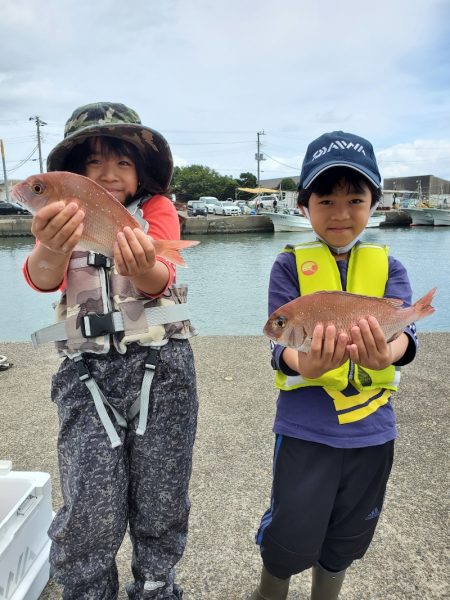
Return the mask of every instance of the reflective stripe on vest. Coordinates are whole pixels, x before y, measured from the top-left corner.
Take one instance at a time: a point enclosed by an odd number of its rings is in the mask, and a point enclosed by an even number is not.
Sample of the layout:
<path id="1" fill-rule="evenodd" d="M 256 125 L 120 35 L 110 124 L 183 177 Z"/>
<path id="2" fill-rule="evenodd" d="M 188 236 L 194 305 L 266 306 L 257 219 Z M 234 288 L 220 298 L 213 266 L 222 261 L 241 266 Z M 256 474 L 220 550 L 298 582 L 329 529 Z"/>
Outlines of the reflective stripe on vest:
<path id="1" fill-rule="evenodd" d="M 356 365 L 347 360 L 343 365 L 327 372 L 317 379 L 310 379 L 300 376 L 288 376 L 277 370 L 275 378 L 275 387 L 284 390 L 290 390 L 302 387 L 315 386 L 323 387 L 332 395 L 331 391 L 343 391 L 350 381 L 358 391 L 383 389 L 397 390 L 401 372 L 392 365 L 382 370 L 374 370 Z M 328 247 L 322 243 L 318 241 L 287 247 L 283 251 L 295 253 L 301 296 L 320 291 L 342 291 L 340 275 L 336 261 Z M 388 247 L 360 242 L 351 250 L 347 274 L 347 292 L 379 297 L 383 297 L 388 276 Z"/>

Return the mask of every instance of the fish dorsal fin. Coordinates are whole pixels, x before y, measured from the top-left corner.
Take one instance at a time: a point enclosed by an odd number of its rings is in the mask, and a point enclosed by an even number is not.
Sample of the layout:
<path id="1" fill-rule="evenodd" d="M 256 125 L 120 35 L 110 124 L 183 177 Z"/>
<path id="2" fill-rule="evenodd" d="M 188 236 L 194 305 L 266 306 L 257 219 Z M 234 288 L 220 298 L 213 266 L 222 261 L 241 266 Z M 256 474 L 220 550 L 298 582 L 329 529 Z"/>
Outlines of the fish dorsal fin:
<path id="1" fill-rule="evenodd" d="M 363 299 L 369 299 L 374 301 L 378 301 L 389 305 L 393 307 L 398 308 L 402 307 L 404 303 L 401 299 L 393 298 L 386 298 L 369 296 L 358 294 L 351 293 L 351 292 L 326 290 L 322 291 L 316 292 L 316 294 L 330 294 L 337 295 L 352 296 L 357 297 Z"/>

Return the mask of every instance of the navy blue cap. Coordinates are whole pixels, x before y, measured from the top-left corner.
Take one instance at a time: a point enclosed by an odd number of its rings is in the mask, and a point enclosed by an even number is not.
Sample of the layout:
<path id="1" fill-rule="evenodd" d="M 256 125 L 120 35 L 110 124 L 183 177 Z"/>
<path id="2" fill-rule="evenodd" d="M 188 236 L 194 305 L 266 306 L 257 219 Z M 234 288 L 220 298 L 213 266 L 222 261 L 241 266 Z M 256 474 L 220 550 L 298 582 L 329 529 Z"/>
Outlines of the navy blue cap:
<path id="1" fill-rule="evenodd" d="M 359 172 L 372 182 L 377 188 L 381 187 L 381 179 L 372 145 L 369 141 L 357 135 L 341 131 L 334 131 L 322 135 L 310 143 L 307 149 L 303 163 L 298 188 L 306 190 L 318 176 L 330 168 L 339 166 L 351 168 Z"/>

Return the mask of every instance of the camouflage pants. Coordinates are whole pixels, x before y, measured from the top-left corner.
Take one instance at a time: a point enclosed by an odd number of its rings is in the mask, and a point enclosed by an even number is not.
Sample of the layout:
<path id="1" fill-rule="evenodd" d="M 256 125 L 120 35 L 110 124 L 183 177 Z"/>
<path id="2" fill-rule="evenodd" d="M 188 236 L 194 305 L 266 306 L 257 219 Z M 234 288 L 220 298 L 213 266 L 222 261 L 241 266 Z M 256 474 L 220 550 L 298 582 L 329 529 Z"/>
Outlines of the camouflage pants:
<path id="1" fill-rule="evenodd" d="M 190 477 L 198 407 L 193 356 L 189 342 L 185 340 L 171 340 L 162 347 L 151 390 L 147 429 L 143 436 L 136 436 L 137 416 L 126 430 L 117 426 L 123 445 L 112 448 L 87 387 L 80 381 L 73 361 L 65 359 L 53 379 L 52 398 L 58 407 L 59 423 L 58 457 L 64 505 L 58 512 L 49 530 L 52 545 L 50 557 L 52 578 L 64 586 L 63 600 L 114 600 L 118 593 L 118 575 L 115 558 L 128 526 L 133 547 L 132 569 L 134 580 L 126 589 L 131 599 L 173 600 L 182 598 L 182 591 L 175 583 L 175 565 L 183 554 L 186 542 L 189 510 L 188 486 Z M 124 356 L 113 350 L 103 356 L 89 355 L 86 360 L 89 370 L 111 405 L 124 415 L 140 392 L 147 349 L 132 343 Z"/>

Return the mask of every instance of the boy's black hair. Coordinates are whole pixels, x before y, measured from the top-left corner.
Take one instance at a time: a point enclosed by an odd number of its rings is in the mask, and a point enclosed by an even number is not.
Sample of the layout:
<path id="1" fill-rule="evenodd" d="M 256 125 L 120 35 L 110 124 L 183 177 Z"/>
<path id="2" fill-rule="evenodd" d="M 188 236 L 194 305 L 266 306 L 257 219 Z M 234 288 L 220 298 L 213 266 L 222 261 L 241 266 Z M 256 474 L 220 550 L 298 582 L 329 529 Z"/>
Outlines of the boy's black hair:
<path id="1" fill-rule="evenodd" d="M 142 158 L 136 147 L 132 144 L 117 138 L 104 136 L 86 138 L 82 143 L 76 145 L 69 153 L 65 159 L 62 170 L 73 172 L 78 174 L 85 175 L 86 169 L 86 163 L 92 151 L 94 144 L 98 142 L 101 150 L 107 157 L 123 155 L 128 158 L 134 163 L 138 178 L 139 186 L 134 198 L 140 197 L 144 195 L 151 195 L 155 193 L 155 190 L 149 189 L 149 185 L 145 186 L 142 182 L 144 179 L 143 175 L 145 166 Z M 131 197 L 126 204 L 133 199 Z M 149 179 L 147 173 L 147 180 Z"/>
<path id="2" fill-rule="evenodd" d="M 364 189 L 362 184 L 367 185 L 372 195 L 371 206 L 380 201 L 382 197 L 382 189 L 378 188 L 362 174 L 352 168 L 344 167 L 333 167 L 326 170 L 313 181 L 307 189 L 300 189 L 299 192 L 297 202 L 299 206 L 304 206 L 308 207 L 309 199 L 312 193 L 314 193 L 321 197 L 332 194 L 335 188 L 342 185 L 350 192 L 362 193 Z"/>

